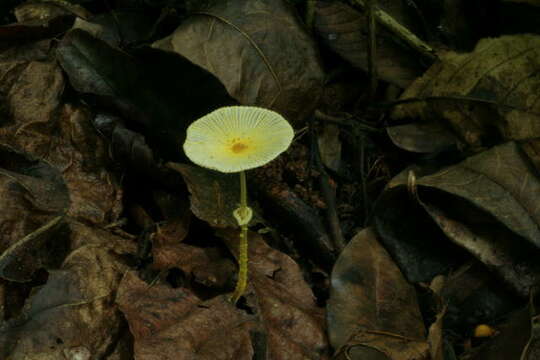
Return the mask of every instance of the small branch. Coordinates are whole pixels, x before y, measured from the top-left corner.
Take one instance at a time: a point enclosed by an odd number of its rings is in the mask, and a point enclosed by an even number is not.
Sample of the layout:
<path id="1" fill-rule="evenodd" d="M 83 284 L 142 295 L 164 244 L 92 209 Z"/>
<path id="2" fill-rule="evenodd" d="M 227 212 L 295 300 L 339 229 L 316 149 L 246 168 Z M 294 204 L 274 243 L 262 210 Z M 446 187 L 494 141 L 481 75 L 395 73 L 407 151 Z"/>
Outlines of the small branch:
<path id="1" fill-rule="evenodd" d="M 367 6 L 366 10 L 368 22 L 368 57 L 367 61 L 368 69 L 368 75 L 370 80 L 369 93 L 370 99 L 374 99 L 376 93 L 378 80 L 377 77 L 376 50 L 376 24 L 374 10 L 375 12 L 375 4 L 376 0 L 367 0 Z"/>
<path id="2" fill-rule="evenodd" d="M 330 178 L 325 170 L 320 157 L 320 152 L 316 135 L 312 132 L 311 134 L 312 150 L 315 154 L 315 165 L 319 174 L 319 183 L 322 194 L 327 207 L 326 212 L 330 232 L 334 247 L 338 252 L 338 253 L 342 251 L 346 245 L 345 240 L 343 236 L 339 219 L 336 208 L 336 195 L 330 184 Z"/>
<path id="3" fill-rule="evenodd" d="M 432 61 L 436 60 L 437 56 L 434 50 L 427 44 L 394 19 L 394 18 L 384 11 L 377 7 L 373 7 L 373 14 L 379 23 L 397 36 L 425 57 Z M 368 7 L 364 0 L 351 0 L 361 7 L 365 12 Z"/>

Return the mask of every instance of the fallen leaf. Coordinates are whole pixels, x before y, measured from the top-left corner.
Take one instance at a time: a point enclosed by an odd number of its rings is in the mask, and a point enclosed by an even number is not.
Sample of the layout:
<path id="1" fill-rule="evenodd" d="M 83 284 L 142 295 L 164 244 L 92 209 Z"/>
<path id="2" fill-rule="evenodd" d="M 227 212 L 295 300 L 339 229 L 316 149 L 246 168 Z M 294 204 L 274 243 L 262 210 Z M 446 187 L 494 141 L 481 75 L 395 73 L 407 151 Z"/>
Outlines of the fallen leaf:
<path id="1" fill-rule="evenodd" d="M 459 142 L 449 129 L 445 128 L 444 125 L 438 122 L 419 122 L 415 123 L 387 127 L 387 132 L 390 138 L 395 145 L 407 151 L 422 153 L 435 153 L 457 147 L 456 146 Z"/>
<path id="2" fill-rule="evenodd" d="M 157 19 L 157 12 L 155 15 L 146 11 L 128 10 L 115 10 L 85 19 L 81 18 L 77 18 L 72 29 L 80 29 L 105 42 L 112 46 L 123 46 L 140 43 L 148 39 L 152 34 Z"/>
<path id="3" fill-rule="evenodd" d="M 116 295 L 116 291 L 123 274 L 128 269 L 123 256 L 135 253 L 135 244 L 102 230 L 92 229 L 80 223 L 69 221 L 69 231 L 66 235 L 71 250 L 59 269 L 49 271 L 49 277 L 45 285 L 35 291 L 29 298 L 21 315 L 0 325 L 0 357 L 12 359 L 46 360 L 60 359 L 76 350 L 91 354 L 92 358 L 100 358 L 105 356 L 116 347 L 124 329 L 121 315 L 117 308 L 111 305 Z"/>
<path id="4" fill-rule="evenodd" d="M 141 280 L 132 272 L 128 272 L 121 282 L 116 301 L 128 321 L 134 340 L 134 355 L 136 359 L 146 360 L 155 359 L 167 360 L 199 359 L 252 359 L 254 354 L 251 336 L 258 333 L 257 325 L 254 317 L 236 309 L 223 295 L 204 302 L 185 289 L 174 289 L 164 284 L 149 285 Z"/>
<path id="5" fill-rule="evenodd" d="M 321 159 L 324 165 L 337 173 L 340 166 L 342 146 L 339 136 L 340 132 L 339 127 L 333 124 L 328 124 L 324 126 L 324 127 L 318 138 L 318 143 Z"/>
<path id="6" fill-rule="evenodd" d="M 5 263 L 4 252 L 11 248 L 11 253 L 16 252 L 22 239 L 56 217 L 65 213 L 70 205 L 70 201 L 67 188 L 58 170 L 45 163 L 32 158 L 5 145 L 0 147 L 0 209 L 0 220 L 2 236 L 0 236 L 0 257 L 4 258 L 3 266 L 9 266 Z M 35 268 L 24 275 L 20 274 L 15 276 L 22 281 L 26 281 Z M 34 261 L 39 262 L 35 259 L 29 258 L 30 262 Z M 22 251 L 32 250 L 32 245 L 30 248 Z M 25 268 L 19 271 L 26 272 Z M 16 265 L 14 271 L 18 271 Z"/>
<path id="7" fill-rule="evenodd" d="M 153 49 L 140 50 L 135 57 L 114 48 L 79 29 L 74 29 L 64 37 L 57 50 L 58 60 L 68 75 L 72 86 L 80 92 L 95 95 L 102 101 L 114 107 L 127 119 L 133 120 L 145 128 L 145 134 L 153 149 L 160 150 L 163 155 L 170 159 L 180 158 L 186 128 L 192 122 L 218 107 L 235 104 L 221 83 L 211 74 L 180 56 Z"/>
<path id="8" fill-rule="evenodd" d="M 268 246 L 260 235 L 249 232 L 248 237 L 249 244 L 248 269 L 249 284 L 245 294 L 248 306 L 257 314 L 261 324 L 266 330 L 268 357 L 273 358 L 282 358 L 288 356 L 297 356 L 301 358 L 308 358 L 327 359 L 328 347 L 323 320 L 324 312 L 316 306 L 313 292 L 305 281 L 298 265 L 288 256 Z M 220 230 L 216 234 L 223 238 L 230 251 L 237 257 L 239 232 L 234 230 Z"/>
<path id="9" fill-rule="evenodd" d="M 530 288 L 540 277 L 540 268 L 534 259 L 540 245 L 540 232 L 539 228 L 540 214 L 536 201 L 540 193 L 540 182 L 534 173 L 526 156 L 515 143 L 509 142 L 498 146 L 469 158 L 457 165 L 449 167 L 433 174 L 417 178 L 413 186 L 414 196 L 408 196 L 410 202 L 417 196 L 419 206 L 423 208 L 434 222 L 450 240 L 473 255 L 495 272 L 518 294 L 523 297 L 527 296 Z M 407 186 L 402 182 L 388 190 L 403 199 L 407 199 Z M 394 229 L 394 234 L 399 229 L 411 225 L 395 224 L 386 224 Z M 426 218 L 418 208 L 413 216 Z M 438 237 L 425 240 L 430 242 L 443 240 Z M 383 210 L 381 206 L 378 217 L 384 218 Z M 402 204 L 397 211 L 401 211 L 409 205 Z"/>
<path id="10" fill-rule="evenodd" d="M 44 269 L 53 268 L 58 266 L 57 262 L 65 256 L 67 248 L 66 243 L 57 239 L 63 237 L 59 233 L 65 230 L 63 219 L 64 218 L 60 216 L 53 219 L 15 243 L 0 254 L 0 277 L 9 281 L 22 282 L 31 281 L 35 272 L 40 269 Z"/>
<path id="11" fill-rule="evenodd" d="M 335 2 L 317 1 L 315 10 L 314 27 L 324 44 L 348 61 L 354 66 L 367 71 L 368 65 L 368 24 L 366 15 L 341 2 Z M 377 32 L 376 56 L 374 60 L 377 65 L 377 73 L 380 78 L 395 85 L 405 88 L 422 73 L 422 69 L 415 54 L 410 50 L 396 43 L 392 38 L 393 36 L 379 26 Z M 402 14 L 407 13 L 402 9 L 395 9 L 394 13 Z"/>
<path id="12" fill-rule="evenodd" d="M 305 282 L 298 266 L 287 256 L 267 246 L 259 235 L 250 232 L 250 288 L 247 300 L 248 311 L 237 308 L 228 299 L 229 295 L 222 295 L 203 301 L 186 288 L 173 289 L 165 283 L 146 284 L 133 273 L 128 273 L 121 284 L 117 301 L 127 319 L 134 337 L 135 357 L 139 359 L 192 359 L 195 355 L 199 359 L 305 358 L 328 359 L 328 351 L 324 329 L 322 309 L 316 307 L 313 294 Z M 220 230 L 218 235 L 222 236 L 233 252 L 238 238 L 238 231 Z M 212 265 L 213 259 L 208 257 L 206 266 L 209 272 L 222 270 Z M 214 277 L 219 277 L 220 273 L 214 273 Z"/>
<path id="13" fill-rule="evenodd" d="M 447 128 L 451 129 L 461 142 L 475 151 L 509 140 L 525 140 L 540 137 L 540 104 L 537 94 L 540 89 L 540 78 L 536 75 L 540 68 L 540 57 L 537 50 L 540 43 L 540 37 L 536 35 L 524 34 L 480 40 L 473 52 L 462 54 L 450 52 L 440 55 L 440 61 L 434 64 L 421 78 L 417 80 L 404 92 L 400 98 L 404 103 L 397 106 L 392 113 L 393 119 L 417 118 L 425 122 L 441 121 Z"/>
<path id="14" fill-rule="evenodd" d="M 282 114 L 296 127 L 300 126 L 314 110 L 321 95 L 324 75 L 315 45 L 313 41 L 300 23 L 293 7 L 284 0 L 264 0 L 253 2 L 231 0 L 219 2 L 209 9 L 195 13 L 180 25 L 172 35 L 156 42 L 154 47 L 178 53 L 211 72 L 222 81 L 231 95 L 244 105 L 254 105 L 272 109 Z"/>
<path id="15" fill-rule="evenodd" d="M 240 179 L 238 174 L 225 174 L 195 166 L 185 164 L 167 163 L 168 167 L 182 174 L 185 181 L 191 194 L 190 200 L 191 204 L 191 209 L 194 215 L 207 222 L 214 227 L 238 227 L 237 221 L 233 215 L 233 211 L 238 208 L 240 199 Z M 260 221 L 256 204 L 250 202 L 250 206 L 254 210 L 253 218 L 250 223 L 252 225 Z"/>
<path id="16" fill-rule="evenodd" d="M 8 110 L 10 121 L 0 128 L 0 143 L 48 163 L 59 172 L 69 191 L 70 206 L 67 213 L 73 217 L 96 223 L 106 224 L 116 220 L 121 210 L 121 188 L 107 168 L 109 160 L 105 144 L 99 137 L 91 123 L 91 114 L 86 108 L 61 103 L 61 98 L 65 85 L 61 70 L 55 63 L 32 61 L 10 63 L 6 70 L 10 80 L 4 84 L 7 95 L 4 103 Z"/>
<path id="17" fill-rule="evenodd" d="M 385 359 L 399 360 L 428 359 L 428 345 L 425 339 L 425 330 L 413 286 L 408 284 L 388 254 L 378 242 L 375 233 L 370 229 L 365 229 L 357 234 L 349 243 L 339 257 L 333 269 L 331 278 L 330 297 L 327 306 L 328 331 L 331 344 L 338 353 L 346 353 L 349 359 L 359 359 L 370 358 L 375 351 L 385 355 Z"/>

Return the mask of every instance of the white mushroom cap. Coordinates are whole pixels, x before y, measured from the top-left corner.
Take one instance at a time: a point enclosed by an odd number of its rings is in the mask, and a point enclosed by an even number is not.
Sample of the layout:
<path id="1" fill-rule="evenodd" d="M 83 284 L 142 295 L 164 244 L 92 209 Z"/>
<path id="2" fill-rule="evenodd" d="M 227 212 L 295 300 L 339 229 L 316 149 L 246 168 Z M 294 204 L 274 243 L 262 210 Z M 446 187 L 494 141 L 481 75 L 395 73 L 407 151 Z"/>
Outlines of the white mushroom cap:
<path id="1" fill-rule="evenodd" d="M 226 173 L 238 172 L 258 167 L 271 161 L 288 148 L 292 141 L 294 135 L 294 131 L 290 124 L 279 114 L 268 109 L 246 106 L 232 106 L 218 109 L 193 122 L 187 129 L 187 136 L 183 146 L 185 153 L 189 159 L 200 166 Z"/>

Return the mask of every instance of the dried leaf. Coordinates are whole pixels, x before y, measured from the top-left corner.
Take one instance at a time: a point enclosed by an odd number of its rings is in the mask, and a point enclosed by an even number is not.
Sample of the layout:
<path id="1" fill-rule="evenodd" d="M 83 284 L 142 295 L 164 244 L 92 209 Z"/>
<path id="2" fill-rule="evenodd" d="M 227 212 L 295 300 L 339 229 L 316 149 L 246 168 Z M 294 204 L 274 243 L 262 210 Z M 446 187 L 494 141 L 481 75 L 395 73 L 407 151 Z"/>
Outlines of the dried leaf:
<path id="1" fill-rule="evenodd" d="M 80 92 L 95 95 L 102 101 L 114 107 L 127 119 L 132 119 L 144 127 L 147 138 L 153 148 L 158 150 L 169 159 L 179 159 L 186 128 L 190 123 L 218 107 L 234 104 L 221 83 L 211 74 L 180 56 L 153 49 L 145 49 L 138 52 L 136 56 L 131 56 L 115 48 L 79 29 L 74 29 L 64 37 L 57 50 L 58 60 L 68 75 L 72 85 Z"/>
<path id="2" fill-rule="evenodd" d="M 481 40 L 472 53 L 460 54 L 449 52 L 440 56 L 441 61 L 435 64 L 406 90 L 400 98 L 407 102 L 397 106 L 392 115 L 394 119 L 411 118 L 419 118 L 426 122 L 441 121 L 449 128 L 453 130 L 460 141 L 476 150 L 508 140 L 524 140 L 540 137 L 540 102 L 537 95 L 540 90 L 540 78 L 536 75 L 540 69 L 540 56 L 538 48 L 540 44 L 540 36 L 524 34 Z"/>
<path id="3" fill-rule="evenodd" d="M 339 138 L 339 127 L 332 124 L 328 124 L 323 128 L 323 132 L 319 135 L 318 140 L 318 144 L 322 162 L 327 167 L 332 170 L 337 172 L 339 168 L 341 160 L 341 148 L 342 150 L 341 142 Z"/>
<path id="4" fill-rule="evenodd" d="M 82 18 L 87 18 L 92 16 L 92 14 L 80 5 L 73 4 L 67 1 L 59 0 L 30 0 L 16 7 L 14 12 L 18 22 L 21 23 L 33 21 L 40 21 L 49 20 L 60 16 L 73 15 Z"/>
<path id="5" fill-rule="evenodd" d="M 282 114 L 295 125 L 300 125 L 312 113 L 322 92 L 323 74 L 315 45 L 298 20 L 293 7 L 285 1 L 279 0 L 244 1 L 230 0 L 219 2 L 209 9 L 192 15 L 170 36 L 155 43 L 154 46 L 161 49 L 177 52 L 216 75 L 223 83 L 231 95 L 244 105 L 255 105 L 272 109 Z"/>
<path id="6" fill-rule="evenodd" d="M 0 38 L 4 43 L 2 47 L 6 45 L 20 46 L 22 41 L 37 40 L 55 36 L 68 30 L 71 26 L 76 16 L 89 16 L 88 12 L 80 6 L 70 4 L 65 1 L 60 1 L 56 2 L 48 1 L 33 0 L 21 4 L 14 9 L 14 13 L 17 19 L 17 23 L 8 25 L 0 26 Z"/>
<path id="7" fill-rule="evenodd" d="M 449 129 L 445 128 L 441 123 L 435 122 L 420 122 L 404 125 L 392 126 L 387 128 L 387 132 L 390 138 L 395 145 L 407 151 L 422 153 L 434 153 L 448 149 L 457 145 L 458 141 Z"/>
<path id="8" fill-rule="evenodd" d="M 259 332 L 254 317 L 238 310 L 223 295 L 207 301 L 202 301 L 185 289 L 174 289 L 164 284 L 150 285 L 142 281 L 132 272 L 128 272 L 121 283 L 116 301 L 127 319 L 134 338 L 134 354 L 136 359 L 176 360 L 191 359 L 253 359 L 252 336 Z"/>
<path id="9" fill-rule="evenodd" d="M 59 234 L 65 227 L 62 217 L 56 217 L 11 246 L 0 254 L 0 277 L 7 280 L 21 282 L 30 281 L 36 271 L 43 268 L 47 269 L 55 266 L 58 261 L 64 257 L 67 249 L 66 244 L 58 240 Z"/>
<path id="10" fill-rule="evenodd" d="M 105 42 L 112 46 L 119 46 L 139 43 L 149 38 L 154 29 L 154 25 L 157 19 L 150 13 L 144 11 L 128 10 L 117 10 L 101 14 L 86 20 L 81 18 L 77 18 L 72 29 L 80 29 Z"/>
<path id="11" fill-rule="evenodd" d="M 6 146 L 0 146 L 0 209 L 0 220 L 3 234 L 0 238 L 0 255 L 3 271 L 8 271 L 11 276 L 4 272 L 3 276 L 10 278 L 16 278 L 20 281 L 28 281 L 33 271 L 39 268 L 40 260 L 34 259 L 32 255 L 24 260 L 22 258 L 22 253 L 42 250 L 35 244 L 29 245 L 29 248 L 22 249 L 21 240 L 25 237 L 56 217 L 65 213 L 71 204 L 65 182 L 61 178 L 59 171 L 47 164 L 31 158 Z M 30 269 L 20 268 L 15 264 L 11 270 L 6 270 L 5 267 L 11 267 L 13 261 L 17 264 L 18 256 L 21 256 L 20 262 L 29 261 Z M 6 252 L 9 248 L 13 256 L 9 260 Z M 34 261 L 38 264 L 30 264 Z"/>
<path id="12" fill-rule="evenodd" d="M 166 165 L 176 171 L 182 174 L 191 194 L 191 209 L 196 217 L 207 222 L 214 227 L 238 227 L 237 221 L 232 214 L 234 210 L 238 208 L 240 199 L 240 179 L 238 173 L 225 174 L 195 166 L 183 164 L 169 163 Z M 257 214 L 257 205 L 251 202 L 250 205 L 254 211 L 253 218 L 250 224 L 253 225 L 260 221 L 260 217 Z"/>
<path id="13" fill-rule="evenodd" d="M 91 354 L 92 358 L 106 357 L 115 347 L 123 329 L 122 318 L 117 308 L 110 305 L 114 300 L 119 282 L 127 267 L 121 259 L 122 255 L 135 253 L 135 247 L 133 243 L 101 230 L 92 229 L 80 223 L 69 222 L 68 241 L 72 250 L 60 269 L 51 271 L 46 284 L 35 292 L 29 299 L 21 316 L 4 323 L 0 327 L 0 357 L 16 360 L 49 360 L 63 359 L 65 354 L 69 354 L 75 351 Z"/>
<path id="14" fill-rule="evenodd" d="M 389 360 L 428 359 L 428 346 L 424 339 L 425 332 L 414 289 L 404 278 L 385 250 L 377 241 L 375 233 L 369 228 L 358 233 L 349 243 L 338 259 L 332 273 L 330 298 L 327 307 L 330 342 L 336 351 L 348 353 L 350 359 L 362 359 L 376 351 L 386 355 Z"/>
<path id="15" fill-rule="evenodd" d="M 193 277 L 195 281 L 208 287 L 220 290 L 221 291 L 232 284 L 232 277 L 237 273 L 236 264 L 226 257 L 220 249 L 211 247 L 207 248 L 202 248 L 180 243 L 175 244 L 159 245 L 153 245 L 152 250 L 152 255 L 153 259 L 152 268 L 159 270 L 166 270 L 176 268 L 180 269 L 189 277 Z"/>
<path id="16" fill-rule="evenodd" d="M 315 306 L 313 294 L 303 278 L 299 268 L 289 257 L 267 246 L 259 235 L 250 233 L 250 288 L 247 300 L 248 311 L 237 308 L 228 301 L 228 294 L 203 301 L 184 288 L 173 289 L 162 283 L 151 285 L 145 283 L 129 272 L 122 282 L 117 300 L 128 321 L 135 340 L 135 356 L 139 359 L 208 359 L 299 358 L 328 359 L 322 311 Z M 219 234 L 234 252 L 239 232 L 220 230 Z M 205 265 L 203 257 L 199 257 L 200 266 L 206 266 L 210 275 L 219 278 L 221 269 L 213 264 L 214 259 L 208 256 Z"/>
<path id="17" fill-rule="evenodd" d="M 435 322 L 431 324 L 428 331 L 428 335 L 427 340 L 429 344 L 430 356 L 430 360 L 445 360 L 444 355 L 443 325 L 444 317 L 446 313 L 446 307 L 440 311 L 436 314 L 436 318 Z"/>
<path id="18" fill-rule="evenodd" d="M 43 159 L 60 173 L 68 189 L 70 202 L 68 215 L 94 223 L 108 223 L 116 220 L 121 211 L 120 188 L 106 168 L 109 161 L 106 147 L 96 132 L 90 121 L 90 114 L 85 108 L 62 104 L 60 100 L 65 85 L 60 68 L 54 62 L 14 62 L 7 70 L 9 81 L 4 84 L 7 95 L 5 104 L 10 114 L 10 121 L 0 128 L 0 143 L 27 154 L 36 159 Z"/>
<path id="19" fill-rule="evenodd" d="M 539 297 L 540 293 L 540 288 L 536 285 L 531 291 L 529 295 L 529 304 L 528 304 L 530 319 L 530 336 L 527 343 L 524 348 L 520 358 L 520 360 L 532 360 L 537 359 L 540 355 L 540 301 Z"/>
<path id="20" fill-rule="evenodd" d="M 298 265 L 288 256 L 268 246 L 260 235 L 255 233 L 249 233 L 248 237 L 249 241 L 249 282 L 246 294 L 248 304 L 258 316 L 262 326 L 266 329 L 268 358 L 282 358 L 291 353 L 300 358 L 309 358 L 326 359 L 328 348 L 324 326 L 322 309 L 316 307 L 314 295 L 305 281 Z M 231 251 L 237 258 L 239 232 L 234 230 L 218 230 L 217 235 L 223 238 Z"/>
<path id="21" fill-rule="evenodd" d="M 344 3 L 336 2 L 317 1 L 314 26 L 322 41 L 334 51 L 355 66 L 367 71 L 368 46 L 367 33 L 367 19 L 364 13 L 359 12 Z M 377 65 L 377 71 L 380 78 L 401 87 L 405 88 L 423 72 L 414 53 L 393 41 L 392 35 L 378 27 L 377 50 L 375 61 Z M 402 8 L 400 13 L 404 13 Z"/>
<path id="22" fill-rule="evenodd" d="M 525 155 L 514 142 L 510 142 L 496 147 L 467 159 L 462 163 L 445 169 L 434 174 L 418 178 L 415 184 L 415 191 L 422 207 L 450 240 L 468 251 L 494 271 L 521 296 L 527 296 L 530 288 L 540 277 L 540 268 L 534 258 L 540 246 L 540 214 L 536 199 L 540 196 L 540 182 L 534 173 Z M 406 192 L 406 186 L 402 183 L 394 191 Z M 397 228 L 403 228 L 403 225 L 393 224 Z M 423 216 L 418 210 L 416 216 Z"/>

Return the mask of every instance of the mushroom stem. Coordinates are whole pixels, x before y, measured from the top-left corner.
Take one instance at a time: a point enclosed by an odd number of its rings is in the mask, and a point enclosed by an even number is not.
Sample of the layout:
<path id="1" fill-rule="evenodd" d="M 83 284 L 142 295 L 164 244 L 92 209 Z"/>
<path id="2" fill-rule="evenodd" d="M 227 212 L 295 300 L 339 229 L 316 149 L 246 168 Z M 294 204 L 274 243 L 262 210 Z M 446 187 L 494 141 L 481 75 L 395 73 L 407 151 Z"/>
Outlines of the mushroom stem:
<path id="1" fill-rule="evenodd" d="M 238 251 L 238 261 L 239 265 L 238 278 L 235 290 L 231 298 L 234 305 L 243 294 L 247 286 L 248 272 L 248 244 L 247 237 L 248 223 L 251 217 L 251 210 L 247 205 L 247 188 L 245 171 L 240 171 L 240 203 L 239 214 L 243 221 L 238 221 L 241 228 L 240 239 Z"/>

